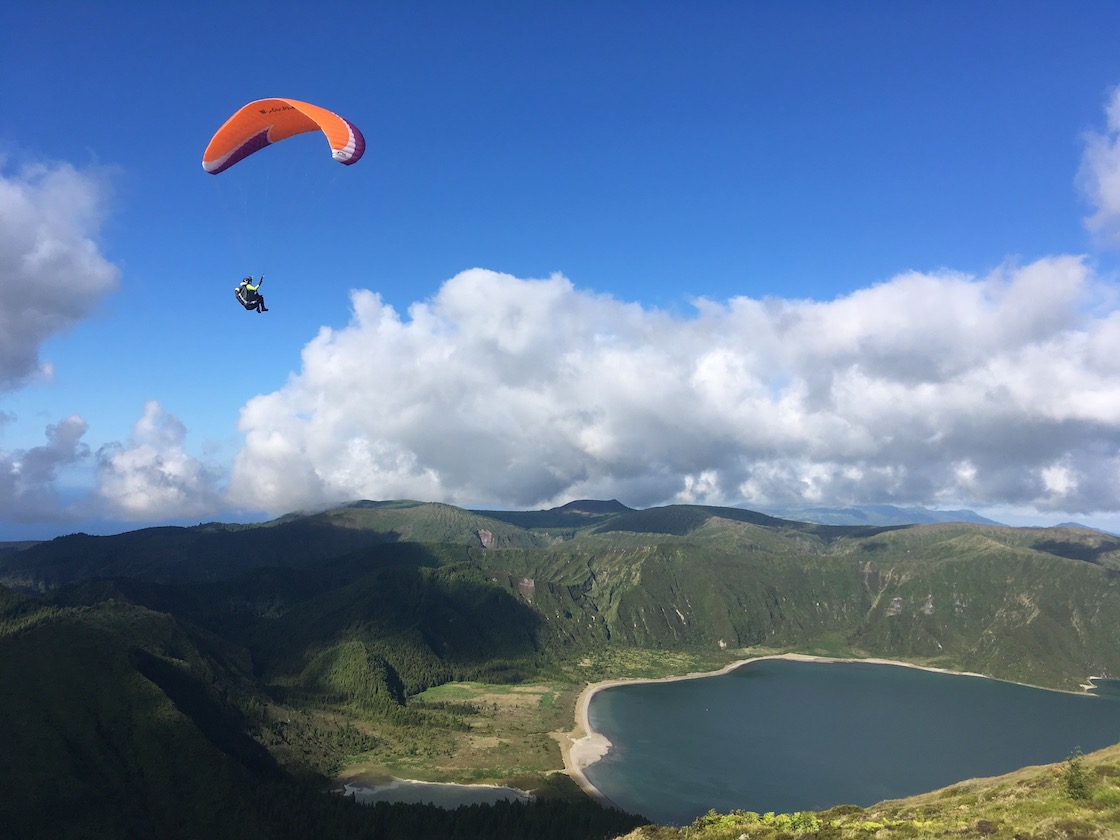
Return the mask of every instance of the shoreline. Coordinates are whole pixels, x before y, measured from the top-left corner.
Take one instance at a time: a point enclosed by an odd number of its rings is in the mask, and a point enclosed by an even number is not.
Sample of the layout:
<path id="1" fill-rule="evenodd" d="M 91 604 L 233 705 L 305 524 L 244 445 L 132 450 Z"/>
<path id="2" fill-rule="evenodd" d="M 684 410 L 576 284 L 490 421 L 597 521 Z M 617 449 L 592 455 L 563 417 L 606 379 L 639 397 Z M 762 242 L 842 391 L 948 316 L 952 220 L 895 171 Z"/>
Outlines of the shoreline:
<path id="1" fill-rule="evenodd" d="M 688 674 L 656 678 L 621 678 L 586 684 L 577 698 L 574 727 L 567 732 L 553 734 L 561 748 L 565 773 L 571 777 L 588 796 L 605 806 L 623 810 L 590 782 L 585 773 L 585 769 L 605 757 L 613 745 L 605 736 L 592 728 L 588 715 L 591 700 L 599 691 L 622 685 L 682 681 L 723 675 L 753 662 L 772 660 L 833 663 L 862 663 L 901 666 L 931 672 L 998 680 L 994 677 L 974 672 L 960 671 L 880 658 L 834 657 L 794 653 L 759 655 L 731 663 L 716 671 L 694 672 Z M 1077 692 L 1060 689 L 1047 689 L 1073 694 L 1090 694 L 1086 691 Z"/>

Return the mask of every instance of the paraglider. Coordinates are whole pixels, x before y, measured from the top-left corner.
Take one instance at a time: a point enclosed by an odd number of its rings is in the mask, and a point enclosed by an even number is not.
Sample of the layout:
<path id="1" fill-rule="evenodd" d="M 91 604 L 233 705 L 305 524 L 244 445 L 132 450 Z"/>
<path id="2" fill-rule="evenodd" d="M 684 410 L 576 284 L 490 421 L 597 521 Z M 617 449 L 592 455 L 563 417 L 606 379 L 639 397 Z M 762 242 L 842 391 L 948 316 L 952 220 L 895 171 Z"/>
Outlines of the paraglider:
<path id="1" fill-rule="evenodd" d="M 213 135 L 204 153 L 202 163 L 204 171 L 213 175 L 223 172 L 263 148 L 297 135 L 318 130 L 326 137 L 334 160 L 349 166 L 359 161 L 365 152 L 366 143 L 361 131 L 350 121 L 322 107 L 294 99 L 268 98 L 251 102 L 238 109 Z M 246 310 L 268 311 L 258 290 L 264 275 L 254 287 L 251 276 L 245 278 L 236 290 L 237 299 Z"/>
<path id="2" fill-rule="evenodd" d="M 264 275 L 262 275 L 256 285 L 252 285 L 253 278 L 250 276 L 245 277 L 237 288 L 235 293 L 238 300 L 246 310 L 255 310 L 259 313 L 269 311 L 264 304 L 264 297 L 258 291 L 261 284 L 263 284 Z"/>
<path id="3" fill-rule="evenodd" d="M 270 98 L 247 103 L 232 115 L 213 136 L 205 151 L 202 164 L 205 171 L 215 175 L 224 171 L 265 147 L 301 133 L 319 130 L 326 136 L 334 159 L 345 165 L 351 165 L 359 161 L 365 150 L 365 138 L 354 124 L 340 116 L 319 106 L 292 99 Z"/>

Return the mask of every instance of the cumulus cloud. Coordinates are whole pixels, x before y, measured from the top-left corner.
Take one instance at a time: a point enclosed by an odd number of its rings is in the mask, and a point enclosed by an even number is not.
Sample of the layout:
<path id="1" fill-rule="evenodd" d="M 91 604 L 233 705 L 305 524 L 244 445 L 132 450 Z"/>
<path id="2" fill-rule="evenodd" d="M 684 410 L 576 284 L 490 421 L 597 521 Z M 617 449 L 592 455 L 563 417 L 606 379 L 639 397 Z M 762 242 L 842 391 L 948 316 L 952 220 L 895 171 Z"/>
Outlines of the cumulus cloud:
<path id="1" fill-rule="evenodd" d="M 87 424 L 80 417 L 72 416 L 46 428 L 46 444 L 26 450 L 0 451 L 0 507 L 6 520 L 16 522 L 63 521 L 70 515 L 58 492 L 59 469 L 82 461 L 89 456 L 88 446 L 81 440 L 87 429 Z"/>
<path id="2" fill-rule="evenodd" d="M 14 387 L 34 375 L 50 375 L 50 366 L 39 359 L 43 341 L 70 328 L 89 315 L 100 300 L 117 286 L 119 271 L 102 256 L 95 241 L 108 199 L 105 180 L 96 173 L 78 171 L 68 164 L 27 166 L 9 173 L 4 159 L 0 156 L 0 389 Z"/>
<path id="3" fill-rule="evenodd" d="M 142 416 L 134 426 L 130 439 L 124 444 L 114 443 L 101 448 L 97 454 L 99 477 L 98 495 L 110 514 L 125 520 L 150 520 L 170 518 L 187 518 L 209 515 L 220 507 L 218 484 L 222 477 L 222 470 L 216 465 L 201 461 L 188 454 L 184 448 L 186 429 L 177 417 L 165 412 L 157 401 L 149 401 Z"/>
<path id="4" fill-rule="evenodd" d="M 1105 130 L 1088 132 L 1085 138 L 1085 147 L 1077 179 L 1077 186 L 1095 211 L 1085 221 L 1086 227 L 1112 246 L 1120 245 L 1120 86 L 1111 93 L 1105 109 Z"/>
<path id="5" fill-rule="evenodd" d="M 578 289 L 563 276 L 526 280 L 476 268 L 450 279 L 431 301 L 412 305 L 405 319 L 369 290 L 352 293 L 353 319 L 343 330 L 324 329 L 303 349 L 301 370 L 280 390 L 250 400 L 239 419 L 246 445 L 234 462 L 229 488 L 232 500 L 247 507 L 281 511 L 348 498 L 414 498 L 470 505 L 538 506 L 584 497 L 616 497 L 636 507 L 675 501 L 727 504 L 829 503 L 1020 504 L 1053 511 L 1084 512 L 1120 510 L 1120 312 L 1103 305 L 1097 279 L 1079 257 L 1057 257 L 1022 266 L 1006 265 L 986 276 L 910 273 L 830 302 L 737 298 L 726 301 L 696 300 L 694 313 L 681 317 Z"/>

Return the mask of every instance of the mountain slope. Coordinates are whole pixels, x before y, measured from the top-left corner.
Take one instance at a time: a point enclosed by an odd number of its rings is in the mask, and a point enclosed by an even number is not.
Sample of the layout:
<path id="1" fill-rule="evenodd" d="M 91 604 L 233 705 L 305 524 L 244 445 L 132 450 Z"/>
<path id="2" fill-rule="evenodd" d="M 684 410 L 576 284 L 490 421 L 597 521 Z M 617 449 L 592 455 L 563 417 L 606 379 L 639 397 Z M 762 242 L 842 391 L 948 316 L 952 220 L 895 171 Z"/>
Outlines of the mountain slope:
<path id="1" fill-rule="evenodd" d="M 232 836 L 241 816 L 251 817 L 256 806 L 247 792 L 256 781 L 280 782 L 285 776 L 268 752 L 246 735 L 241 713 L 207 688 L 204 675 L 214 675 L 215 666 L 168 617 L 127 605 L 104 603 L 92 608 L 27 611 L 0 636 L 0 742 L 11 760 L 0 762 L 0 823 L 7 837 L 42 836 L 41 816 L 50 813 L 57 836 Z M 228 672 L 221 680 L 232 687 L 239 679 Z M 266 836 L 249 830 L 245 836 Z"/>
<path id="2" fill-rule="evenodd" d="M 134 577 L 163 583 L 230 579 L 250 569 L 266 567 L 300 567 L 384 543 L 425 542 L 495 547 L 539 545 L 542 538 L 507 523 L 483 517 L 448 505 L 415 503 L 358 504 L 307 515 L 289 515 L 262 525 L 226 525 L 214 523 L 199 526 L 149 528 L 112 536 L 69 535 L 0 556 L 0 584 L 43 590 L 92 577 Z"/>
<path id="3" fill-rule="evenodd" d="M 769 645 L 842 647 L 893 658 L 918 658 L 1013 679 L 1074 688 L 1090 673 L 1120 673 L 1120 652 L 1107 640 L 1120 637 L 1120 538 L 1081 529 L 1028 529 L 958 523 L 905 526 L 833 526 L 787 521 L 740 509 L 683 505 L 635 511 L 613 503 L 553 511 L 543 527 L 528 528 L 449 506 L 409 503 L 354 505 L 252 528 L 149 529 L 112 538 L 70 536 L 0 558 L 0 581 L 43 588 L 54 581 L 131 574 L 127 596 L 153 609 L 177 612 L 220 633 L 243 632 L 267 619 L 293 650 L 314 650 L 329 637 L 348 642 L 341 630 L 313 617 L 332 610 L 368 635 L 425 638 L 424 648 L 456 650 L 455 634 L 432 625 L 443 593 L 470 584 L 477 597 L 500 605 L 509 635 L 521 634 L 520 647 L 508 645 L 497 630 L 478 631 L 498 658 L 552 656 L 566 649 L 614 644 L 687 650 Z M 218 589 L 158 589 L 151 584 L 202 580 Z M 367 590 L 348 607 L 336 602 L 365 574 Z M 334 607 L 302 605 L 312 595 Z M 582 527 L 554 528 L 555 517 Z M 397 611 L 379 609 L 379 598 Z M 397 614 L 391 629 L 382 619 Z M 420 616 L 404 622 L 408 609 Z"/>

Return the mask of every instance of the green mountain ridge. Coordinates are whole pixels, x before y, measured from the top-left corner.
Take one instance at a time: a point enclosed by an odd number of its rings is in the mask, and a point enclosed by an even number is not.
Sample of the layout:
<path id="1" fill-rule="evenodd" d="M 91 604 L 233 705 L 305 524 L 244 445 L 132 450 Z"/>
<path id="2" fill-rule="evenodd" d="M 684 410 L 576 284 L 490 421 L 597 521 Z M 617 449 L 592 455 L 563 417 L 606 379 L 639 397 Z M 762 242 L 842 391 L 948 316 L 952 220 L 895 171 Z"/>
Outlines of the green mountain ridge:
<path id="1" fill-rule="evenodd" d="M 413 501 L 355 503 L 256 525 L 145 529 L 111 537 L 69 536 L 0 554 L 0 673 L 18 677 L 0 681 L 0 741 L 27 758 L 4 771 L 0 834 L 38 837 L 35 820 L 67 808 L 55 836 L 87 836 L 84 826 L 100 826 L 105 836 L 176 836 L 165 828 L 178 819 L 190 836 L 294 836 L 293 809 L 319 825 L 358 826 L 369 812 L 321 802 L 318 790 L 353 756 L 445 732 L 470 731 L 472 709 L 421 703 L 417 695 L 450 682 L 508 683 L 578 672 L 577 664 L 635 650 L 704 658 L 713 663 L 751 649 L 878 657 L 979 673 L 1049 687 L 1079 691 L 1088 676 L 1120 676 L 1120 538 L 1081 529 L 1028 529 L 958 522 L 903 526 L 843 526 L 796 522 L 741 509 L 687 505 L 635 510 L 618 503 L 585 500 L 547 511 L 476 511 Z M 231 818 L 223 828 L 174 792 L 213 798 Z M 615 814 L 579 815 L 623 834 Z M 115 794 L 95 799 L 90 774 Z"/>

